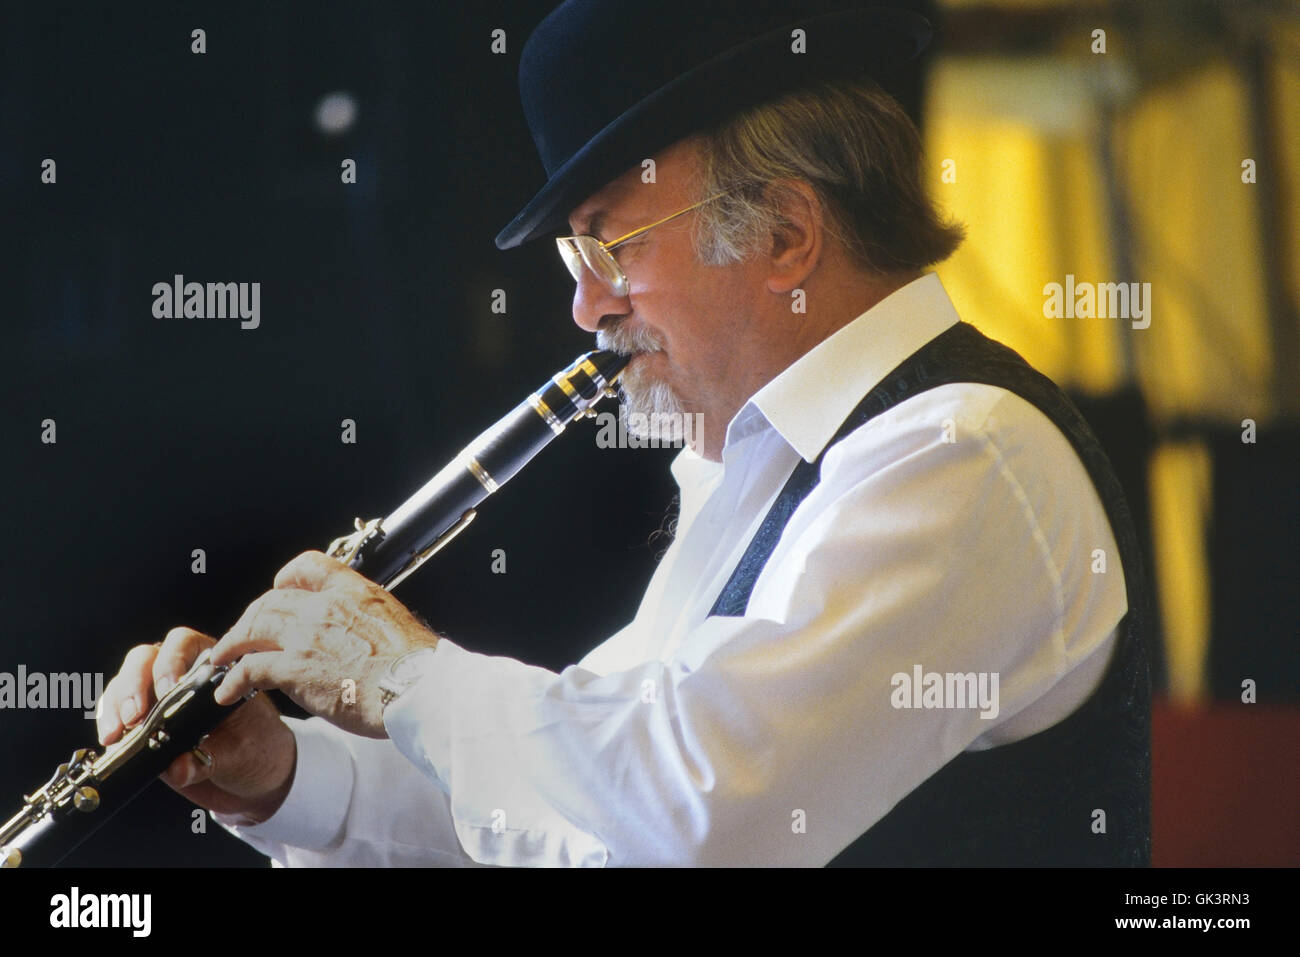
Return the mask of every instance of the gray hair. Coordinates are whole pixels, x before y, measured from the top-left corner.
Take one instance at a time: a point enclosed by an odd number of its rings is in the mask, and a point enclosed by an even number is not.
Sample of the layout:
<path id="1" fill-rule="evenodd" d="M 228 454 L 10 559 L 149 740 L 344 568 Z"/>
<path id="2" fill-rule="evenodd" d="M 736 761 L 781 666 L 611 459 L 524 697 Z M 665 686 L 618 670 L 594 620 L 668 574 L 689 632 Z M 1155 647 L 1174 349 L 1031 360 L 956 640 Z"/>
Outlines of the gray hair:
<path id="1" fill-rule="evenodd" d="M 715 128 L 697 135 L 702 174 L 700 200 L 722 192 L 726 195 L 702 207 L 694 228 L 697 257 L 706 264 L 721 265 L 742 261 L 771 248 L 772 234 L 786 223 L 780 211 L 788 186 L 781 181 L 804 181 L 812 187 L 822 208 L 825 226 L 861 269 L 878 273 L 916 270 L 947 258 L 965 237 L 962 225 L 942 218 L 926 195 L 920 177 L 921 143 L 915 126 L 898 103 L 869 78 L 821 82 L 741 112 Z"/>

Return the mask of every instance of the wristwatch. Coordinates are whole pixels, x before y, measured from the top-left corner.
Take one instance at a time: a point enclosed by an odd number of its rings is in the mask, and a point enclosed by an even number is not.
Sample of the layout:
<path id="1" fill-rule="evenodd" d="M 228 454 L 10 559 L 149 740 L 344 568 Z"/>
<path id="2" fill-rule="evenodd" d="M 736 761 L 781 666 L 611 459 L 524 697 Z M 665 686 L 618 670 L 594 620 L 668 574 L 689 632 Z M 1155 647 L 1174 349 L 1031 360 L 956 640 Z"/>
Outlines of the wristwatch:
<path id="1" fill-rule="evenodd" d="M 424 647 L 404 654 L 395 659 L 379 682 L 381 709 L 385 710 L 389 704 L 411 686 L 420 677 L 421 669 L 427 660 L 434 652 L 434 648 Z"/>

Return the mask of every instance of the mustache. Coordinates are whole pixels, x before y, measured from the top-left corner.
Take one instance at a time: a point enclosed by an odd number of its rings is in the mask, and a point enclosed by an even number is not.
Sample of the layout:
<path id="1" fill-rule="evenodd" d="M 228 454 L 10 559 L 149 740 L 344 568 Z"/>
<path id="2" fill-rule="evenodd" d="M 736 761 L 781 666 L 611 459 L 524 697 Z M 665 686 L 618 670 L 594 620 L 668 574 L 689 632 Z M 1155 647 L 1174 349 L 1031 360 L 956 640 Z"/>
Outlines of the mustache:
<path id="1" fill-rule="evenodd" d="M 629 325 L 625 319 L 597 330 L 596 343 L 598 349 L 611 351 L 625 355 L 663 350 L 663 339 L 646 327 L 639 325 Z"/>

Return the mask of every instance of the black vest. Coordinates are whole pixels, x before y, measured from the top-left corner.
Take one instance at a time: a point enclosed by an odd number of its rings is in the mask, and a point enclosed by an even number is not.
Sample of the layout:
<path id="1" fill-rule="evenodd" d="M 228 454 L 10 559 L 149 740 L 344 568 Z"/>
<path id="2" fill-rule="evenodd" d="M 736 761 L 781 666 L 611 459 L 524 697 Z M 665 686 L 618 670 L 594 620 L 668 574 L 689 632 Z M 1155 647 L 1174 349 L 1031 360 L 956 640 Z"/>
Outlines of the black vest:
<path id="1" fill-rule="evenodd" d="M 987 337 L 966 322 L 959 322 L 894 368 L 859 404 L 828 443 L 827 448 L 889 407 L 927 390 L 960 381 L 1004 387 L 1038 407 L 1071 442 L 1097 490 L 1119 548 L 1130 608 L 1120 624 L 1116 647 L 1098 688 L 1077 710 L 1058 723 L 1028 738 L 983 751 L 961 753 L 908 795 L 830 862 L 830 866 L 879 865 L 965 866 L 1052 865 L 1148 866 L 1150 862 L 1150 682 L 1148 660 L 1149 594 L 1142 557 L 1127 502 L 1109 460 L 1077 408 L 1059 388 L 1009 348 Z M 812 464 L 800 460 L 711 610 L 710 616 L 743 616 L 757 578 L 796 508 L 818 483 L 824 450 Z"/>

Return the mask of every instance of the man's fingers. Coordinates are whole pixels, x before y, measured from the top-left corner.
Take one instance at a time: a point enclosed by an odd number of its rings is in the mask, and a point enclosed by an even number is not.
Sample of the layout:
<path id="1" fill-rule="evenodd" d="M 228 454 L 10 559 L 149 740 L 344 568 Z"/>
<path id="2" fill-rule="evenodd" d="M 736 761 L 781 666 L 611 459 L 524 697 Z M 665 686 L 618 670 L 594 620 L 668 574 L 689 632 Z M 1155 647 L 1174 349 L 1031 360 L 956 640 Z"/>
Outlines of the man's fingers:
<path id="1" fill-rule="evenodd" d="M 215 762 L 209 753 L 209 761 L 203 761 L 192 751 L 179 756 L 161 776 L 168 785 L 178 790 L 193 786 L 209 779 L 213 774 Z"/>
<path id="2" fill-rule="evenodd" d="M 195 775 L 189 784 L 210 780 L 231 794 L 245 796 L 254 792 L 258 780 L 268 765 L 267 746 L 267 725 L 282 727 L 277 709 L 264 695 L 241 706 L 215 730 L 201 740 L 199 746 L 211 761 L 206 763 L 192 751 L 185 755 L 194 763 L 187 766 Z"/>
<path id="3" fill-rule="evenodd" d="M 202 651 L 215 643 L 213 639 L 191 628 L 179 627 L 171 630 L 165 638 L 152 664 L 151 675 L 156 696 L 161 697 L 187 672 Z"/>
<path id="4" fill-rule="evenodd" d="M 213 665 L 226 665 L 243 655 L 253 652 L 287 649 L 296 632 L 291 628 L 296 619 L 312 614 L 314 605 L 322 599 L 312 592 L 285 589 L 266 593 L 254 601 L 236 623 L 213 647 Z"/>
<path id="5" fill-rule="evenodd" d="M 229 640 L 238 640 L 247 636 L 255 625 L 259 617 L 275 593 L 267 592 L 255 599 L 218 642 L 213 651 L 213 663 L 217 665 L 226 663 L 223 653 Z"/>
<path id="6" fill-rule="evenodd" d="M 160 777 L 169 786 L 200 806 L 221 813 L 244 814 L 250 800 L 265 799 L 269 789 L 280 786 L 287 777 L 291 778 L 296 761 L 296 747 L 292 733 L 281 720 L 278 710 L 266 696 L 260 696 L 236 708 L 215 730 L 200 741 L 199 747 L 206 754 L 199 756 L 192 750 L 178 757 Z"/>
<path id="7" fill-rule="evenodd" d="M 159 650 L 158 645 L 138 645 L 128 652 L 118 673 L 104 689 L 97 703 L 96 716 L 97 732 L 102 745 L 115 741 L 124 728 L 130 726 L 152 706 L 153 700 L 152 664 Z"/>
<path id="8" fill-rule="evenodd" d="M 274 581 L 274 589 L 298 589 L 318 592 L 330 587 L 335 587 L 339 581 L 357 575 L 340 562 L 318 551 L 307 551 L 297 556 L 282 568 L 277 574 Z"/>
<path id="9" fill-rule="evenodd" d="M 223 705 L 232 703 L 245 694 L 254 689 L 265 690 L 279 687 L 283 677 L 280 670 L 285 657 L 284 652 L 272 651 L 246 654 L 231 667 L 225 678 L 214 694 L 214 701 Z"/>
<path id="10" fill-rule="evenodd" d="M 146 714 L 160 695 L 165 693 L 189 668 L 202 649 L 212 643 L 212 639 L 190 628 L 179 627 L 171 630 L 162 643 L 135 646 L 128 652 L 118 673 L 104 689 L 96 705 L 96 730 L 101 744 L 109 744 L 117 740 L 125 729 L 131 727 Z"/>

